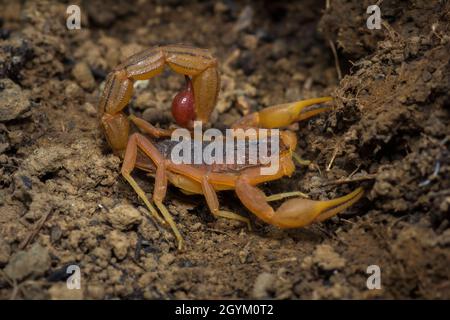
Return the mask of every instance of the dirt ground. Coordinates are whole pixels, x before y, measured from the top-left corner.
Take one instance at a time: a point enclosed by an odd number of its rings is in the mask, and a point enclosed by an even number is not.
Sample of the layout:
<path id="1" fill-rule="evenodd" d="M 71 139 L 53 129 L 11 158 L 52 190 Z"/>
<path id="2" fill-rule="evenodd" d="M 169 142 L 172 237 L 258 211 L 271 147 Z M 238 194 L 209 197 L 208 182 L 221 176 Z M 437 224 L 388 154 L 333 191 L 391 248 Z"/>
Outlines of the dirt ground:
<path id="1" fill-rule="evenodd" d="M 0 299 L 82 298 L 86 299 L 273 298 L 277 299 L 372 298 L 450 298 L 450 139 L 450 3 L 446 1 L 379 1 L 383 20 L 381 30 L 369 30 L 366 25 L 368 1 L 348 0 L 281 2 L 240 2 L 229 0 L 201 2 L 163 1 L 87 1 L 80 3 L 82 29 L 66 29 L 66 3 L 54 1 L 0 1 L 0 8 Z M 265 106 L 332 94 L 334 110 L 292 127 L 299 139 L 298 155 L 313 162 L 308 167 L 299 166 L 294 176 L 261 186 L 267 194 L 296 190 L 307 193 L 314 199 L 327 199 L 342 195 L 361 185 L 367 190 L 364 198 L 346 212 L 326 222 L 295 230 L 281 230 L 259 221 L 242 206 L 233 192 L 219 193 L 221 207 L 252 218 L 253 230 L 249 232 L 241 223 L 212 217 L 202 196 L 189 197 L 170 187 L 166 203 L 187 243 L 184 251 L 178 253 L 172 232 L 155 224 L 130 186 L 120 177 L 120 159 L 112 155 L 98 126 L 97 103 L 107 73 L 126 57 L 149 46 L 182 43 L 210 49 L 220 62 L 222 89 L 211 124 L 223 129 L 245 114 Z M 127 111 L 165 128 L 171 123 L 170 103 L 183 84 L 183 76 L 167 71 L 160 77 L 139 83 Z M 81 290 L 66 290 L 67 266 L 77 264 L 81 271 Z M 366 285 L 369 265 L 379 265 L 381 272 L 381 290 L 369 290 Z M 153 179 L 138 171 L 133 174 L 149 195 L 153 189 Z"/>

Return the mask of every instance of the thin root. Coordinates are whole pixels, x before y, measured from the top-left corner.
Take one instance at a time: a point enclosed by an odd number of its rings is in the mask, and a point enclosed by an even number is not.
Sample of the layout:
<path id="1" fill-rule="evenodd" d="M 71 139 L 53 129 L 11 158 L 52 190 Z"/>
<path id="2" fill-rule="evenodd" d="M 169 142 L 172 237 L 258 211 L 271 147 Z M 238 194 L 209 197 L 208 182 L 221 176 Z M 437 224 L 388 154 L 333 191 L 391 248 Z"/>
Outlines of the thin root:
<path id="1" fill-rule="evenodd" d="M 339 80 L 343 79 L 342 78 L 342 73 L 339 62 L 337 51 L 333 42 L 330 38 L 328 41 L 332 51 L 334 57 L 336 70 L 337 71 L 338 79 Z"/>
<path id="2" fill-rule="evenodd" d="M 345 184 L 355 182 L 357 182 L 369 180 L 373 180 L 375 179 L 377 175 L 375 174 L 367 174 L 369 175 L 355 177 L 353 178 L 347 178 L 330 181 L 326 182 L 327 183 L 322 184 L 322 186 L 337 185 Z"/>
<path id="3" fill-rule="evenodd" d="M 339 151 L 340 147 L 339 143 L 338 143 L 335 148 L 331 159 L 328 165 L 327 166 L 326 171 L 330 171 L 334 161 Z"/>

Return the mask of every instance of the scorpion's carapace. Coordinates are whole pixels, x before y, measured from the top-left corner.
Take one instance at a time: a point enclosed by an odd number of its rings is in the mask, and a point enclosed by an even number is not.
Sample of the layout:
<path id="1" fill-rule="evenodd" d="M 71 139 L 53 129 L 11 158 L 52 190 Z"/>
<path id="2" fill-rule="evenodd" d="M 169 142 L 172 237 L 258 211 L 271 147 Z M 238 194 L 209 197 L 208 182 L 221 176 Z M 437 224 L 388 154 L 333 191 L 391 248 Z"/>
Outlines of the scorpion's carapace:
<path id="1" fill-rule="evenodd" d="M 268 202 L 292 196 L 305 196 L 300 192 L 289 192 L 268 197 L 256 186 L 261 183 L 292 175 L 295 169 L 292 157 L 296 147 L 297 139 L 294 133 L 289 131 L 280 131 L 279 165 L 277 172 L 269 175 L 261 175 L 262 164 L 238 167 L 234 164 L 228 166 L 176 164 L 170 160 L 170 145 L 167 140 L 172 131 L 155 127 L 144 120 L 132 115 L 128 117 L 121 110 L 127 105 L 132 93 L 134 80 L 148 79 L 162 72 L 165 63 L 177 73 L 185 74 L 187 81 L 187 87 L 175 97 L 172 106 L 173 116 L 179 125 L 189 127 L 192 120 L 208 121 L 217 99 L 219 84 L 219 77 L 216 61 L 207 50 L 178 45 L 151 48 L 129 58 L 108 75 L 99 107 L 101 123 L 108 141 L 114 152 L 123 158 L 121 173 L 146 205 L 155 219 L 161 223 L 171 227 L 178 241 L 178 248 L 182 248 L 183 238 L 169 212 L 163 203 L 169 182 L 188 194 L 201 194 L 205 196 L 209 209 L 213 215 L 244 222 L 250 227 L 249 219 L 232 212 L 221 210 L 218 202 L 217 191 L 234 190 L 242 203 L 253 213 L 263 221 L 284 228 L 296 228 L 325 220 L 347 209 L 362 197 L 363 189 L 359 188 L 344 196 L 326 201 L 316 201 L 300 197 L 288 200 L 275 210 Z M 274 128 L 285 127 L 294 122 L 306 119 L 322 112 L 330 110 L 329 105 L 311 109 L 307 107 L 330 101 L 330 96 L 269 107 L 246 116 L 235 124 L 233 128 Z M 152 202 L 130 174 L 134 168 L 152 172 L 155 178 Z M 130 120 L 142 133 L 134 133 L 130 135 Z"/>

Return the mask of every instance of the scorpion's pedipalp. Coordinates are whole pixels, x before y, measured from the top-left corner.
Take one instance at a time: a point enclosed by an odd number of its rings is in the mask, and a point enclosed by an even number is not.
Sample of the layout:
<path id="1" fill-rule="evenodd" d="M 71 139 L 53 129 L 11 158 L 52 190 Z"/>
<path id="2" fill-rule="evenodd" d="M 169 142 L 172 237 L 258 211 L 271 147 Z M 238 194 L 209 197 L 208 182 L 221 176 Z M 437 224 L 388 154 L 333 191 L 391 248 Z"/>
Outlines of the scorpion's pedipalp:
<path id="1" fill-rule="evenodd" d="M 288 228 L 293 228 L 302 227 L 309 224 L 326 220 L 345 210 L 356 202 L 362 197 L 364 193 L 362 188 L 357 188 L 352 192 L 344 196 L 330 200 L 320 201 L 298 198 L 289 200 L 283 203 L 277 210 L 273 218 L 274 222 L 281 227 Z"/>
<path id="2" fill-rule="evenodd" d="M 298 191 L 292 191 L 290 192 L 285 192 L 281 193 L 273 194 L 269 196 L 266 196 L 266 200 L 267 202 L 278 201 L 286 198 L 293 197 L 300 197 L 308 199 L 309 197 L 308 195 L 302 192 Z"/>
<path id="3" fill-rule="evenodd" d="M 256 172 L 249 169 L 246 173 L 240 176 L 236 182 L 235 190 L 240 200 L 248 209 L 265 222 L 284 228 L 293 228 L 302 227 L 317 222 L 325 220 L 341 212 L 349 207 L 361 198 L 363 194 L 363 189 L 359 188 L 345 196 L 331 200 L 325 201 L 317 201 L 301 198 L 290 199 L 285 202 L 275 211 L 267 202 L 278 197 L 267 197 L 256 185 L 270 179 L 262 177 Z M 234 124 L 233 128 L 246 128 L 253 127 L 270 129 L 275 128 L 285 127 L 295 122 L 306 119 L 323 112 L 331 109 L 331 107 L 326 106 L 309 109 L 304 109 L 310 106 L 321 103 L 331 101 L 331 96 L 300 101 L 269 107 L 245 117 L 240 121 Z M 283 131 L 281 139 L 285 145 L 289 146 L 291 153 L 289 157 L 281 156 L 280 161 L 283 176 L 291 174 L 294 166 L 291 159 L 292 155 L 295 150 L 297 142 L 295 134 L 289 134 L 289 131 Z M 287 194 L 281 194 L 281 198 Z"/>
<path id="4" fill-rule="evenodd" d="M 244 205 L 248 209 L 260 219 L 267 223 L 273 223 L 271 222 L 275 212 L 274 212 L 273 208 L 269 205 L 266 199 L 266 196 L 262 190 L 255 186 L 251 185 L 247 179 L 241 177 L 237 180 L 236 184 L 235 191 L 237 195 L 240 200 Z"/>
<path id="5" fill-rule="evenodd" d="M 320 97 L 322 98 L 317 98 L 305 100 L 268 107 L 261 110 L 261 111 L 249 114 L 233 125 L 233 128 L 246 127 L 252 127 L 272 129 L 273 128 L 282 128 L 288 126 L 293 123 L 298 121 L 303 120 L 323 112 L 331 109 L 331 107 L 326 106 L 304 111 L 305 108 L 320 103 L 331 101 L 332 97 Z"/>
<path id="6" fill-rule="evenodd" d="M 318 206 L 321 213 L 316 219 L 315 222 L 320 222 L 328 219 L 348 208 L 358 201 L 364 194 L 364 190 L 361 186 L 352 192 L 344 196 L 326 201 L 318 201 L 317 207 Z"/>
<path id="7" fill-rule="evenodd" d="M 258 188 L 250 184 L 248 180 L 244 178 L 239 179 L 236 185 L 236 193 L 241 201 L 248 209 L 262 220 L 266 222 L 282 228 L 296 228 L 306 226 L 315 222 L 319 222 L 327 219 L 341 212 L 351 206 L 363 196 L 363 188 L 358 188 L 351 193 L 339 198 L 326 201 L 318 201 L 301 198 L 297 198 L 286 201 L 275 211 L 268 203 L 265 194 Z"/>

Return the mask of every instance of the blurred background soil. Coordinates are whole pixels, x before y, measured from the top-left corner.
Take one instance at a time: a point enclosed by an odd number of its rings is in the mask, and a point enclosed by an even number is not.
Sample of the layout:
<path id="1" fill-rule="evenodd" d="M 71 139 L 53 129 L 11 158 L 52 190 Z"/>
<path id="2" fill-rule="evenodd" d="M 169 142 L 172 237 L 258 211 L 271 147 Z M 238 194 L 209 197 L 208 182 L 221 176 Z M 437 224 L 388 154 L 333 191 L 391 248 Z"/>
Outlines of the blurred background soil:
<path id="1" fill-rule="evenodd" d="M 82 30 L 66 29 L 66 9 L 69 3 L 53 1 L 0 1 L 0 8 L 0 298 L 168 299 L 177 298 L 272 298 L 279 299 L 362 298 L 450 298 L 450 168 L 449 149 L 450 61 L 450 6 L 448 1 L 379 1 L 383 21 L 381 30 L 369 30 L 366 25 L 368 1 L 353 0 L 260 1 L 90 1 L 80 2 Z M 120 160 L 110 153 L 98 125 L 96 105 L 107 73 L 129 55 L 154 45 L 184 43 L 210 49 L 220 62 L 222 89 L 211 123 L 223 129 L 250 111 L 280 103 L 327 95 L 335 97 L 333 111 L 292 127 L 299 139 L 298 153 L 313 164 L 299 167 L 293 177 L 261 186 L 267 194 L 300 189 L 316 200 L 339 196 L 362 184 L 367 190 L 365 198 L 343 214 L 324 223 L 296 230 L 280 230 L 255 219 L 240 203 L 232 192 L 219 194 L 222 207 L 252 218 L 253 232 L 236 222 L 211 217 L 202 196 L 188 197 L 170 187 L 166 203 L 187 242 L 184 252 L 178 252 L 172 232 L 154 224 L 132 190 L 120 176 Z M 171 123 L 170 106 L 172 98 L 183 86 L 183 76 L 167 71 L 161 77 L 137 83 L 128 111 L 165 128 Z M 66 290 L 67 266 L 76 263 L 81 269 L 81 290 Z M 381 270 L 381 290 L 367 290 L 367 266 L 378 265 Z M 153 187 L 153 179 L 138 171 L 134 175 L 150 195 Z"/>

